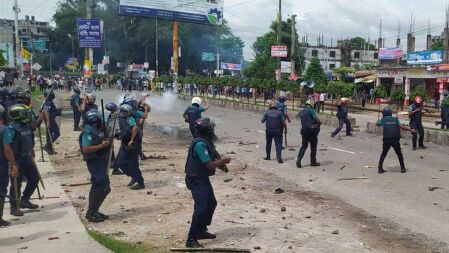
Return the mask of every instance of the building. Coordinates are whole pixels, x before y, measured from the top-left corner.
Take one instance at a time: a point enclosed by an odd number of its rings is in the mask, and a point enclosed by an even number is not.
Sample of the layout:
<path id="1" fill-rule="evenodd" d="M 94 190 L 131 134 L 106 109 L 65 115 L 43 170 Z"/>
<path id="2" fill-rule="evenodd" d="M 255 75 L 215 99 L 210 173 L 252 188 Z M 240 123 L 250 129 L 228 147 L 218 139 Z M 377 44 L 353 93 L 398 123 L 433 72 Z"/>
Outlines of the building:
<path id="1" fill-rule="evenodd" d="M 47 50 L 46 46 L 48 39 L 46 33 L 50 28 L 49 22 L 43 22 L 35 20 L 34 16 L 25 16 L 25 20 L 19 20 L 19 37 L 23 47 L 28 49 L 31 52 L 46 52 Z M 5 51 L 4 55 L 8 62 L 11 67 L 15 65 L 15 54 L 16 50 L 15 39 L 15 25 L 14 20 L 4 19 L 0 19 L 0 49 Z"/>
<path id="2" fill-rule="evenodd" d="M 366 65 L 373 65 L 377 64 L 378 52 L 377 50 L 369 50 L 367 45 L 367 49 L 363 50 L 358 50 L 352 48 L 351 40 L 343 40 L 337 42 L 337 46 L 328 46 L 321 44 L 319 40 L 316 46 L 314 46 L 307 43 L 302 43 L 300 49 L 303 53 L 305 58 L 306 68 L 310 63 L 311 59 L 315 57 L 319 59 L 325 71 L 329 71 L 333 69 L 345 66 L 348 67 L 353 67 L 357 66 L 362 67 Z"/>

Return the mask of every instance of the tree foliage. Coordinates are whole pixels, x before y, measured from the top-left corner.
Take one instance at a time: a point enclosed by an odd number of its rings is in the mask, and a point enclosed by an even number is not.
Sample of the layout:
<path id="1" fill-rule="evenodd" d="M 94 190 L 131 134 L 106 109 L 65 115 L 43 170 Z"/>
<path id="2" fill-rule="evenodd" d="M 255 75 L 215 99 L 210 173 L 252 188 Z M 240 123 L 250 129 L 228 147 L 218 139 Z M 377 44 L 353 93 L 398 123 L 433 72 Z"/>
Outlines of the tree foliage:
<path id="1" fill-rule="evenodd" d="M 351 48 L 355 50 L 364 50 L 362 49 L 369 50 L 374 50 L 376 49 L 375 45 L 372 44 L 367 42 L 364 38 L 358 37 L 356 37 L 351 39 Z"/>
<path id="2" fill-rule="evenodd" d="M 414 87 L 412 91 L 411 92 L 410 97 L 413 101 L 416 96 L 420 96 L 423 100 L 424 101 L 426 101 L 430 99 L 430 96 L 429 96 L 427 91 L 424 85 L 419 85 L 415 87 Z"/>
<path id="3" fill-rule="evenodd" d="M 0 50 L 0 68 L 1 66 L 5 66 L 9 63 L 8 62 L 5 58 L 4 55 L 5 51 L 4 50 Z"/>
<path id="4" fill-rule="evenodd" d="M 385 86 L 381 85 L 380 85 L 376 87 L 374 91 L 374 97 L 376 98 L 380 98 L 384 99 L 388 97 L 388 93 Z"/>
<path id="5" fill-rule="evenodd" d="M 252 48 L 254 52 L 254 59 L 244 70 L 245 76 L 251 78 L 260 78 L 271 79 L 275 78 L 275 71 L 277 68 L 277 58 L 271 57 L 271 46 L 277 44 L 277 37 L 276 33 L 279 23 L 277 22 L 272 22 L 269 31 L 261 36 L 257 37 L 256 41 L 253 43 Z M 288 57 L 282 60 L 291 61 L 291 42 L 292 44 L 291 28 L 292 20 L 287 18 L 287 21 L 281 21 L 281 45 L 288 45 Z M 294 58 L 296 65 L 296 69 L 298 73 L 302 72 L 305 60 L 299 49 L 299 42 L 297 38 L 296 45 L 296 54 Z"/>
<path id="6" fill-rule="evenodd" d="M 104 21 L 104 42 L 101 49 L 94 49 L 94 64 L 100 62 L 105 52 L 110 56 L 110 70 L 115 70 L 116 62 L 121 62 L 123 67 L 133 63 L 142 63 L 148 60 L 150 69 L 155 69 L 156 29 L 156 19 L 122 16 L 118 15 L 119 1 L 113 0 L 97 0 L 94 12 L 94 16 Z M 203 69 L 209 68 L 210 63 L 201 61 L 201 52 L 210 52 L 215 53 L 218 46 L 222 62 L 240 63 L 242 59 L 244 43 L 239 37 L 235 37 L 225 20 L 224 25 L 220 27 L 188 23 L 180 23 L 180 31 L 179 43 L 181 48 L 180 69 L 180 74 L 188 72 L 201 73 Z M 86 13 L 86 1 L 60 0 L 53 18 L 56 27 L 48 33 L 53 47 L 54 61 L 57 66 L 63 66 L 67 58 L 72 53 L 72 46 L 67 34 L 76 37 L 76 18 L 85 17 Z M 172 45 L 172 22 L 165 20 L 158 20 L 159 72 L 168 74 L 171 65 Z M 75 38 L 75 55 L 80 59 L 84 59 L 84 50 L 80 49 Z"/>
<path id="7" fill-rule="evenodd" d="M 324 72 L 324 70 L 318 58 L 314 57 L 315 58 L 312 58 L 308 67 L 305 74 L 304 79 L 307 81 L 314 81 L 316 86 L 317 85 L 326 85 L 327 83 L 327 78 Z"/>

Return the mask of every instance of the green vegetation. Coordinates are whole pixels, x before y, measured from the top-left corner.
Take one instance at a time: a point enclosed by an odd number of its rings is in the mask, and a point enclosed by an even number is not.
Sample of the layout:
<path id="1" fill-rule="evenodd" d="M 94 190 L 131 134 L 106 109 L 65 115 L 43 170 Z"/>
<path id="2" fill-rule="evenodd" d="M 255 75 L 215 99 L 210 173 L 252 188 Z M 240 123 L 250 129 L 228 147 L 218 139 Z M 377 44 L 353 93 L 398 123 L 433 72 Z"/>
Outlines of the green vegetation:
<path id="1" fill-rule="evenodd" d="M 316 86 L 321 87 L 319 86 L 323 87 L 328 84 L 327 83 L 327 79 L 323 69 L 318 58 L 314 57 L 315 58 L 312 58 L 310 63 L 307 69 L 304 77 L 306 81 L 314 81 Z"/>
<path id="2" fill-rule="evenodd" d="M 0 50 L 0 67 L 5 66 L 9 63 L 8 62 L 5 58 L 3 54 L 6 52 L 4 50 Z"/>
<path id="3" fill-rule="evenodd" d="M 376 87 L 374 91 L 374 97 L 376 98 L 380 98 L 384 99 L 388 97 L 388 94 L 385 86 L 381 85 L 380 85 Z"/>
<path id="4" fill-rule="evenodd" d="M 115 239 L 112 237 L 104 234 L 97 231 L 91 230 L 92 231 L 88 231 L 89 235 L 98 242 L 105 247 L 115 253 L 163 253 L 163 251 L 156 250 L 153 248 L 148 247 L 138 244 L 126 242 L 119 240 Z"/>
<path id="5" fill-rule="evenodd" d="M 403 89 L 401 88 L 397 89 L 396 90 L 393 94 L 392 97 L 393 100 L 398 101 L 404 100 L 406 96 Z"/>
<path id="6" fill-rule="evenodd" d="M 437 42 L 433 44 L 432 43 L 431 49 L 434 50 L 443 50 L 443 41 L 439 41 Z"/>
<path id="7" fill-rule="evenodd" d="M 413 101 L 416 96 L 420 96 L 423 100 L 424 101 L 426 101 L 430 99 L 430 96 L 429 96 L 427 91 L 425 87 L 426 86 L 420 85 L 418 86 L 416 86 L 411 92 L 410 97 L 411 101 L 412 99 Z"/>

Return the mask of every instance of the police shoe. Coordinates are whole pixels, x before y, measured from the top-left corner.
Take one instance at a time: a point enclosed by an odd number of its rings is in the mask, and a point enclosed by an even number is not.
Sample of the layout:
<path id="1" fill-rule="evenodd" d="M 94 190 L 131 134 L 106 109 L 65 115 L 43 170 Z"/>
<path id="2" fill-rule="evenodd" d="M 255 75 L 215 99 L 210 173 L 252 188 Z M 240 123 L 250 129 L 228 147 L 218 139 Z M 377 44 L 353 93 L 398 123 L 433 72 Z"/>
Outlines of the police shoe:
<path id="1" fill-rule="evenodd" d="M 387 172 L 382 168 L 378 168 L 378 173 L 381 174 Z"/>
<path id="2" fill-rule="evenodd" d="M 145 185 L 143 184 L 137 183 L 139 184 L 136 184 L 130 187 L 131 190 L 138 190 L 145 189 Z"/>
<path id="3" fill-rule="evenodd" d="M 210 233 L 206 231 L 204 232 L 195 238 L 198 240 L 211 239 L 216 239 L 217 236 L 214 234 Z"/>
<path id="4" fill-rule="evenodd" d="M 106 220 L 109 219 L 109 216 L 102 213 L 98 211 L 97 214 L 101 217 Z"/>
<path id="5" fill-rule="evenodd" d="M 280 159 L 278 161 L 279 164 L 282 164 L 284 162 L 282 161 L 284 160 Z"/>
<path id="6" fill-rule="evenodd" d="M 406 173 L 408 171 L 404 168 L 401 168 L 401 173 Z"/>
<path id="7" fill-rule="evenodd" d="M 427 149 L 427 147 L 425 146 L 421 146 L 418 148 L 423 149 Z"/>
<path id="8" fill-rule="evenodd" d="M 96 223 L 100 222 L 104 222 L 105 219 L 97 212 L 96 212 L 89 210 L 88 210 L 85 217 L 89 222 L 93 222 Z"/>
<path id="9" fill-rule="evenodd" d="M 0 219 L 0 227 L 5 227 L 10 225 L 10 222 L 6 221 L 1 218 Z"/>
<path id="10" fill-rule="evenodd" d="M 113 175 L 123 175 L 124 173 L 118 169 L 113 169 L 112 174 Z"/>
<path id="11" fill-rule="evenodd" d="M 201 244 L 195 239 L 188 239 L 186 243 L 186 248 L 203 248 L 205 247 Z"/>
<path id="12" fill-rule="evenodd" d="M 264 158 L 263 159 L 268 161 L 272 159 L 270 157 L 266 157 Z"/>
<path id="13" fill-rule="evenodd" d="M 311 167 L 317 167 L 321 165 L 321 164 L 317 162 L 313 162 L 312 164 L 311 162 Z"/>
<path id="14" fill-rule="evenodd" d="M 10 215 L 15 216 L 24 216 L 23 210 L 22 212 L 19 208 L 17 208 L 15 203 L 11 203 L 10 214 Z"/>
<path id="15" fill-rule="evenodd" d="M 297 158 L 296 163 L 297 168 L 302 168 L 301 161 L 302 160 L 298 159 Z"/>
<path id="16" fill-rule="evenodd" d="M 129 187 L 133 186 L 136 182 L 134 179 L 130 179 L 132 180 L 126 185 Z"/>
<path id="17" fill-rule="evenodd" d="M 22 198 L 21 199 L 19 203 L 20 207 L 20 208 L 29 209 L 38 209 L 39 207 L 39 205 L 31 203 L 29 200 L 30 199 Z"/>

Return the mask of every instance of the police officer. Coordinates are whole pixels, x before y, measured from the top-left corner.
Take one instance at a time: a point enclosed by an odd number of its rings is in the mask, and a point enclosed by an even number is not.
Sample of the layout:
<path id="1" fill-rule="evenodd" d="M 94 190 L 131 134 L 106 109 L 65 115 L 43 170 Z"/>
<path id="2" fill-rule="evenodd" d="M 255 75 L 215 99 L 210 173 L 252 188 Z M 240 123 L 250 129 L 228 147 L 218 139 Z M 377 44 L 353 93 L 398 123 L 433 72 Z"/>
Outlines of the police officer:
<path id="1" fill-rule="evenodd" d="M 441 125 L 441 129 L 444 130 L 449 129 L 449 103 L 448 94 L 444 94 L 444 98 L 441 104 L 441 121 L 436 121 L 435 123 L 437 127 L 440 123 Z"/>
<path id="2" fill-rule="evenodd" d="M 287 126 L 285 122 L 284 114 L 278 109 L 275 101 L 270 103 L 269 110 L 266 112 L 264 114 L 261 122 L 266 124 L 266 156 L 263 160 L 271 160 L 271 149 L 273 138 L 275 143 L 276 149 L 276 156 L 279 163 L 283 163 L 281 152 L 282 152 L 282 137 L 283 139 L 282 133 L 287 134 Z"/>
<path id="3" fill-rule="evenodd" d="M 205 105 L 203 108 L 201 98 L 195 96 L 192 100 L 191 105 L 187 107 L 183 115 L 183 117 L 185 120 L 185 122 L 189 123 L 189 128 L 194 139 L 195 137 L 196 139 L 197 135 L 195 125 L 196 120 L 200 119 L 202 117 L 200 113 L 207 111 L 209 108 L 209 104 L 207 100 L 205 100 Z"/>
<path id="4" fill-rule="evenodd" d="M 343 97 L 337 105 L 337 116 L 336 114 L 339 124 L 339 125 L 332 134 L 331 137 L 335 137 L 341 130 L 343 128 L 343 124 L 347 125 L 346 126 L 346 135 L 348 136 L 352 136 L 351 130 L 352 132 L 351 124 L 348 118 L 348 112 L 347 99 L 344 98 Z"/>
<path id="5" fill-rule="evenodd" d="M 392 117 L 392 111 L 390 107 L 383 108 L 383 117 L 377 124 L 383 127 L 383 149 L 380 158 L 378 166 L 378 173 L 384 173 L 385 171 L 383 168 L 383 163 L 387 155 L 390 148 L 393 147 L 398 157 L 402 173 L 406 173 L 406 169 L 404 164 L 404 160 L 401 148 L 400 141 L 401 134 L 400 130 L 402 129 L 406 131 L 410 131 L 413 133 L 416 131 L 400 124 L 398 117 Z"/>
<path id="6" fill-rule="evenodd" d="M 2 115 L 0 115 L 3 118 L 4 122 L 5 123 L 6 123 L 7 113 L 7 107 L 6 103 L 8 91 L 7 88 L 2 87 L 1 89 L 0 87 L 0 104 L 4 109 Z"/>
<path id="7" fill-rule="evenodd" d="M 196 121 L 195 126 L 198 137 L 192 140 L 189 150 L 185 169 L 186 177 L 185 179 L 187 188 L 191 191 L 194 202 L 194 211 L 188 236 L 186 247 L 191 248 L 197 248 L 204 247 L 197 241 L 204 239 L 215 239 L 216 235 L 209 233 L 206 226 L 210 226 L 217 203 L 209 177 L 215 175 L 216 168 L 230 163 L 231 158 L 226 157 L 218 159 L 214 143 L 217 139 L 214 131 L 215 123 L 208 118 L 202 118 Z"/>
<path id="8" fill-rule="evenodd" d="M 81 131 L 80 127 L 79 127 L 81 116 L 81 100 L 80 96 L 81 90 L 80 91 L 79 87 L 75 86 L 73 89 L 74 94 L 72 95 L 70 100 L 70 104 L 72 108 L 74 121 L 74 131 Z"/>
<path id="9" fill-rule="evenodd" d="M 279 110 L 284 114 L 285 120 L 286 118 L 288 122 L 291 123 L 291 121 L 288 114 L 288 109 L 286 103 L 285 105 L 286 100 L 287 100 L 285 96 L 280 96 L 278 99 L 277 106 L 278 110 Z M 283 145 L 283 138 L 281 138 L 282 149 L 286 149 L 285 148 Z"/>
<path id="10" fill-rule="evenodd" d="M 4 123 L 3 117 L 5 109 L 1 104 L 0 107 L 0 139 L 1 143 L 0 150 L 0 227 L 8 226 L 10 223 L 4 220 L 3 219 L 3 212 L 4 208 L 5 200 L 7 196 L 7 189 L 9 181 L 9 164 L 4 151 L 3 144 L 3 135 L 5 131 L 6 127 Z M 16 167 L 14 172 L 16 177 L 18 172 L 17 168 Z"/>
<path id="11" fill-rule="evenodd" d="M 129 182 L 128 187 L 133 190 L 139 190 L 145 188 L 144 179 L 141 171 L 139 167 L 139 157 L 141 150 L 142 139 L 142 135 L 137 125 L 136 119 L 132 115 L 134 110 L 129 104 L 124 104 L 119 107 L 120 111 L 119 116 L 119 121 L 121 145 L 116 161 L 115 166 L 122 169 L 122 170 L 127 176 L 131 177 L 131 181 Z"/>
<path id="12" fill-rule="evenodd" d="M 426 149 L 426 146 L 424 146 L 424 129 L 422 123 L 422 115 L 427 111 L 423 109 L 423 102 L 421 97 L 420 96 L 416 96 L 412 105 L 410 105 L 409 109 L 410 127 L 411 129 L 415 129 L 416 131 L 412 133 L 413 135 L 412 140 L 413 146 L 413 150 L 417 150 L 417 146 L 418 132 L 419 134 L 419 148 Z"/>
<path id="13" fill-rule="evenodd" d="M 144 125 L 146 118 L 147 120 L 148 115 L 151 111 L 151 106 L 145 103 L 144 104 L 144 99 L 143 99 L 138 102 L 138 106 L 134 116 L 137 120 L 137 124 L 143 136 Z M 147 160 L 148 158 L 144 153 L 142 148 L 140 155 L 140 159 L 143 160 Z M 150 96 L 148 95 L 144 96 L 146 97 Z"/>
<path id="14" fill-rule="evenodd" d="M 44 96 L 47 98 L 45 102 L 42 112 L 47 124 L 46 145 L 44 146 L 44 150 L 49 154 L 55 154 L 55 152 L 53 144 L 60 136 L 60 130 L 58 125 L 56 121 L 57 111 L 56 107 L 54 103 L 55 95 L 52 91 L 50 94 L 47 90 L 45 93 L 44 91 Z"/>
<path id="15" fill-rule="evenodd" d="M 296 162 L 297 168 L 302 168 L 301 161 L 304 156 L 310 142 L 311 151 L 310 156 L 311 154 L 311 166 L 314 167 L 321 165 L 316 161 L 316 157 L 318 141 L 318 135 L 320 130 L 321 122 L 319 118 L 318 119 L 314 108 L 314 103 L 312 100 L 306 101 L 306 107 L 300 112 L 301 126 L 302 145 L 298 154 Z"/>
<path id="16" fill-rule="evenodd" d="M 16 216 L 23 216 L 23 213 L 20 208 L 38 209 L 38 205 L 33 204 L 30 202 L 30 198 L 37 187 L 39 180 L 37 169 L 33 160 L 33 149 L 34 141 L 32 128 L 29 125 L 32 120 L 32 112 L 26 105 L 18 104 L 9 108 L 9 116 L 11 120 L 4 132 L 3 137 L 3 146 L 5 155 L 9 162 L 12 169 L 11 185 L 10 190 L 11 215 Z M 24 175 L 27 179 L 27 184 L 24 190 L 21 199 L 20 197 L 21 193 L 20 191 Z M 15 193 L 18 193 L 20 200 L 19 205 L 21 207 L 17 209 L 17 205 Z M 14 181 L 14 177 L 17 177 L 17 189 L 15 188 Z"/>
<path id="17" fill-rule="evenodd" d="M 110 217 L 98 211 L 106 197 L 111 191 L 107 165 L 109 146 L 112 140 L 106 139 L 102 130 L 101 132 L 101 120 L 98 111 L 94 110 L 91 110 L 86 113 L 86 124 L 84 129 L 80 135 L 79 140 L 82 153 L 91 177 L 92 185 L 89 194 L 89 201 L 88 210 L 86 213 L 86 219 L 91 222 L 102 222 Z"/>

